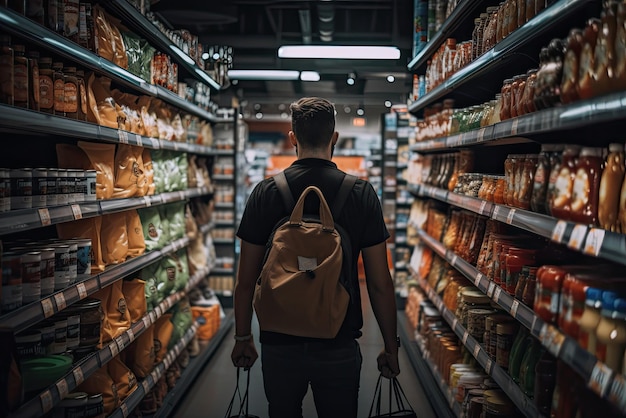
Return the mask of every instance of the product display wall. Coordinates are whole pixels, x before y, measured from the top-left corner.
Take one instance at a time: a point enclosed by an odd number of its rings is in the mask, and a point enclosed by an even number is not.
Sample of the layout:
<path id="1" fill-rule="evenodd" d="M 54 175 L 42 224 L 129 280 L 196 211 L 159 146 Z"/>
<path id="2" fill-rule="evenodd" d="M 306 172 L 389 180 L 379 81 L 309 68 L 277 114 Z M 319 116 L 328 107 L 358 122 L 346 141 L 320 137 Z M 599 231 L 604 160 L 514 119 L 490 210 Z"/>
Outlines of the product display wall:
<path id="1" fill-rule="evenodd" d="M 415 201 L 410 211 L 409 234 L 417 240 L 410 262 L 414 283 L 407 300 L 406 314 L 420 348 L 453 412 L 472 416 L 483 411 L 530 416 L 622 416 L 626 413 L 624 311 L 626 293 L 623 286 L 624 242 L 623 218 L 624 140 L 619 128 L 623 121 L 624 59 L 626 5 L 622 2 L 561 1 L 545 2 L 504 1 L 460 3 L 409 65 L 417 79 L 410 110 L 418 119 L 407 176 Z"/>
<path id="2" fill-rule="evenodd" d="M 226 314 L 217 293 L 232 288 L 232 274 L 229 283 L 219 283 L 212 276 L 220 266 L 214 245 L 235 227 L 234 204 L 225 211 L 218 206 L 234 194 L 235 134 L 214 137 L 213 132 L 236 123 L 236 110 L 219 111 L 210 100 L 210 92 L 220 88 L 187 38 L 167 37 L 130 2 L 104 2 L 107 7 L 83 2 L 67 2 L 52 16 L 49 8 L 39 17 L 36 5 L 24 10 L 0 6 L 2 78 L 0 129 L 5 138 L 12 137 L 13 145 L 0 157 L 2 262 L 3 274 L 0 309 L 3 381 L 11 386 L 1 386 L 1 415 L 27 417 L 54 414 L 89 416 L 126 416 L 139 413 L 165 415 L 210 356 L 232 324 L 232 313 Z M 231 255 L 235 253 L 233 236 L 228 239 Z M 66 26 L 54 26 L 60 16 L 65 18 Z"/>

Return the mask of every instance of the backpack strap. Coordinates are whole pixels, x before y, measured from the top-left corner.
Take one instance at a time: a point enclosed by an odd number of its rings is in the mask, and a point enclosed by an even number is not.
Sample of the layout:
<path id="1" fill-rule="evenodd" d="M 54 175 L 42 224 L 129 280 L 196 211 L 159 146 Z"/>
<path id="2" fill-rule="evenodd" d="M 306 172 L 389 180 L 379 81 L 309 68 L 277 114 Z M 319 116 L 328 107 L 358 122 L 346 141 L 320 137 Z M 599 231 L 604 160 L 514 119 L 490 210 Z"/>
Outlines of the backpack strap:
<path id="1" fill-rule="evenodd" d="M 355 183 L 356 183 L 357 177 L 346 173 L 342 182 L 339 190 L 337 194 L 331 207 L 331 212 L 333 216 L 333 219 L 337 219 L 341 213 L 344 205 Z"/>
<path id="2" fill-rule="evenodd" d="M 273 176 L 275 182 L 282 197 L 283 201 L 286 206 L 288 212 L 292 212 L 296 202 L 295 201 L 292 194 L 290 189 L 285 175 L 283 171 L 282 171 L 277 174 Z"/>
<path id="3" fill-rule="evenodd" d="M 335 220 L 339 215 L 353 187 L 357 180 L 357 177 L 349 174 L 346 174 L 343 179 L 338 192 L 331 207 L 331 212 Z M 295 201 L 290 189 L 285 175 L 283 171 L 273 176 L 273 177 L 278 189 L 287 208 L 288 212 L 291 212 L 295 206 Z"/>

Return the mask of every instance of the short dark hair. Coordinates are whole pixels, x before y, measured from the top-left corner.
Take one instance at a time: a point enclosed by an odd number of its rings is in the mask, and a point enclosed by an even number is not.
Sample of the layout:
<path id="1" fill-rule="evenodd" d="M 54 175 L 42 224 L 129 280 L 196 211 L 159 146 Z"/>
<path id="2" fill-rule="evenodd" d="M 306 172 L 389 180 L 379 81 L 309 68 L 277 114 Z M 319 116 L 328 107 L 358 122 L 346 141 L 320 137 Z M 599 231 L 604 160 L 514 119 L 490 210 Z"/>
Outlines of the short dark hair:
<path id="1" fill-rule="evenodd" d="M 323 98 L 317 97 L 304 97 L 295 102 L 290 105 L 291 116 L 292 120 L 292 129 L 300 144 L 308 148 L 317 149 L 328 145 L 335 130 L 335 107 L 331 102 Z"/>

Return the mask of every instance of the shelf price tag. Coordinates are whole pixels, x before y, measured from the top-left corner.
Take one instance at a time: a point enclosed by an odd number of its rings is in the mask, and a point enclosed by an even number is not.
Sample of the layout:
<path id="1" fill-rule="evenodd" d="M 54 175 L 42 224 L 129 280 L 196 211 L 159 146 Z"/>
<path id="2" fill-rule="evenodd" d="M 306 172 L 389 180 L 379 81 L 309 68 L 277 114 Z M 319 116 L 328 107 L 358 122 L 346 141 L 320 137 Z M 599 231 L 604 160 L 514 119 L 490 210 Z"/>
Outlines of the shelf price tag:
<path id="1" fill-rule="evenodd" d="M 119 348 L 116 341 L 112 341 L 108 346 L 112 357 L 116 357 L 119 353 Z"/>
<path id="2" fill-rule="evenodd" d="M 78 283 L 76 286 L 76 287 L 79 297 L 80 300 L 85 299 L 87 296 L 87 291 L 84 283 Z"/>
<path id="3" fill-rule="evenodd" d="M 484 128 L 482 128 L 478 131 L 477 136 L 477 142 L 483 142 L 484 140 L 485 133 L 486 129 Z"/>
<path id="4" fill-rule="evenodd" d="M 605 235 L 605 230 L 602 229 L 592 228 L 587 235 L 585 242 L 584 249 L 584 253 L 589 255 L 598 256 L 602 246 Z"/>
<path id="5" fill-rule="evenodd" d="M 129 413 L 128 408 L 125 402 L 120 405 L 120 409 L 122 413 L 124 418 L 128 417 Z"/>
<path id="6" fill-rule="evenodd" d="M 147 378 L 146 378 L 142 381 L 142 385 L 144 393 L 144 394 L 148 394 L 150 390 L 150 384 Z"/>
<path id="7" fill-rule="evenodd" d="M 128 134 L 128 132 L 124 130 L 120 129 L 118 129 L 118 139 L 120 143 L 127 144 L 129 143 Z"/>
<path id="8" fill-rule="evenodd" d="M 479 212 L 477 212 L 481 215 L 484 215 L 485 207 L 486 209 L 487 201 L 485 200 L 484 199 L 481 203 L 479 210 Z"/>
<path id="9" fill-rule="evenodd" d="M 540 331 L 539 338 L 542 343 L 542 345 L 548 349 L 548 351 L 556 357 L 558 357 L 564 341 L 566 337 L 561 333 L 553 326 L 548 324 L 544 324 Z"/>
<path id="10" fill-rule="evenodd" d="M 478 356 L 480 352 L 481 348 L 480 344 L 476 343 L 476 345 L 474 347 L 473 354 L 475 358 L 478 358 Z"/>
<path id="11" fill-rule="evenodd" d="M 55 294 L 54 297 L 57 308 L 58 311 L 62 310 L 66 308 L 66 302 L 65 297 L 63 292 L 62 292 Z"/>
<path id="12" fill-rule="evenodd" d="M 516 209 L 510 209 L 507 215 L 506 222 L 507 224 L 511 225 L 513 221 L 515 215 Z"/>
<path id="13" fill-rule="evenodd" d="M 453 332 L 455 330 L 458 323 L 458 318 L 455 317 L 453 320 L 452 324 L 452 328 Z"/>
<path id="14" fill-rule="evenodd" d="M 77 366 L 72 372 L 77 386 L 84 382 L 84 376 L 82 370 L 83 369 L 79 366 Z"/>
<path id="15" fill-rule="evenodd" d="M 144 316 L 143 318 L 144 328 L 146 329 L 150 327 L 151 323 L 150 317 L 148 316 Z"/>
<path id="16" fill-rule="evenodd" d="M 487 291 L 487 296 L 492 299 L 496 286 L 494 282 L 490 282 Z"/>
<path id="17" fill-rule="evenodd" d="M 598 361 L 594 367 L 592 371 L 588 385 L 595 393 L 602 397 L 606 394 L 611 377 L 613 371 L 607 367 L 604 363 Z"/>
<path id="18" fill-rule="evenodd" d="M 567 246 L 572 249 L 579 251 L 583 244 L 585 236 L 587 232 L 587 226 L 579 224 L 576 224 L 573 230 Z"/>
<path id="19" fill-rule="evenodd" d="M 37 210 L 40 218 L 41 225 L 43 226 L 47 226 L 51 225 L 51 219 L 48 208 L 41 208 Z"/>
<path id="20" fill-rule="evenodd" d="M 453 254 L 453 256 L 451 258 L 450 264 L 454 267 L 456 267 L 456 265 L 458 261 L 458 256 L 455 254 Z"/>
<path id="21" fill-rule="evenodd" d="M 566 229 L 567 223 L 567 222 L 560 220 L 558 220 L 552 231 L 551 237 L 552 241 L 559 243 L 562 243 L 563 237 Z"/>
<path id="22" fill-rule="evenodd" d="M 466 345 L 467 343 L 467 341 L 469 334 L 467 330 L 465 330 L 463 335 L 462 340 L 463 344 Z"/>
<path id="23" fill-rule="evenodd" d="M 487 374 L 491 375 L 492 370 L 493 366 L 493 362 L 492 362 L 491 358 L 488 358 L 486 362 L 485 370 L 487 373 Z"/>
<path id="24" fill-rule="evenodd" d="M 42 307 L 44 318 L 48 318 L 54 314 L 54 308 L 52 302 L 50 298 L 46 298 L 40 301 Z"/>
<path id="25" fill-rule="evenodd" d="M 116 345 L 117 343 L 118 351 L 120 352 L 124 350 L 125 346 L 122 336 L 119 336 L 115 341 Z"/>
<path id="26" fill-rule="evenodd" d="M 42 410 L 44 414 L 50 411 L 54 406 L 52 395 L 49 389 L 40 394 L 40 399 Z"/>
<path id="27" fill-rule="evenodd" d="M 138 146 L 143 146 L 143 140 L 141 135 L 137 134 L 136 135 L 136 142 Z"/>
<path id="28" fill-rule="evenodd" d="M 480 282 L 481 282 L 483 277 L 484 277 L 482 273 L 478 272 L 476 275 L 474 282 L 475 286 L 478 287 L 479 287 Z"/>
<path id="29" fill-rule="evenodd" d="M 495 205 L 492 215 L 492 219 L 497 220 L 499 213 L 502 207 L 499 205 Z"/>
<path id="30" fill-rule="evenodd" d="M 83 218 L 81 210 L 80 205 L 76 204 L 72 204 L 71 207 L 72 212 L 74 217 L 74 220 L 79 220 Z"/>
<path id="31" fill-rule="evenodd" d="M 516 298 L 512 303 L 512 305 L 510 311 L 511 317 L 512 315 L 515 319 L 516 317 L 517 311 L 519 306 L 519 302 Z"/>
<path id="32" fill-rule="evenodd" d="M 616 374 L 613 379 L 608 398 L 614 405 L 617 405 L 622 412 L 626 411 L 626 383 L 623 376 L 619 374 Z"/>
<path id="33" fill-rule="evenodd" d="M 68 385 L 66 379 L 60 379 L 56 384 L 57 389 L 59 393 L 61 399 L 63 399 L 67 396 L 69 392 Z"/>
<path id="34" fill-rule="evenodd" d="M 146 207 L 150 207 L 152 205 L 151 198 L 148 196 L 144 196 L 144 203 Z"/>
<path id="35" fill-rule="evenodd" d="M 498 286 L 499 287 L 495 287 L 495 291 L 494 290 L 493 298 L 494 302 L 498 303 L 500 295 L 502 291 L 502 288 Z M 493 285 L 495 286 L 495 284 Z"/>
<path id="36" fill-rule="evenodd" d="M 511 135 L 516 136 L 518 131 L 519 119 L 518 118 L 514 118 L 511 125 Z"/>
<path id="37" fill-rule="evenodd" d="M 132 328 L 129 328 L 127 332 L 127 333 L 129 337 L 129 341 L 131 342 L 135 339 L 134 330 L 133 332 Z"/>

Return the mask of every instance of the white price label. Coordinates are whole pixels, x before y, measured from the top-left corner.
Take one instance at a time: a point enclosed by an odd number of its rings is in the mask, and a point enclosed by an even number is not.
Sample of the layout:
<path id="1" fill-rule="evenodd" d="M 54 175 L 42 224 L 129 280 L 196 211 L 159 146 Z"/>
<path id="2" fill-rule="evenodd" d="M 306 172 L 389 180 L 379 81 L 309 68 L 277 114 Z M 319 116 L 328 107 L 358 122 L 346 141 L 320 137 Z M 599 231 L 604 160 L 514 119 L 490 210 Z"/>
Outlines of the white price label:
<path id="1" fill-rule="evenodd" d="M 541 341 L 543 346 L 547 348 L 550 353 L 557 357 L 559 356 L 563 343 L 566 337 L 561 333 L 553 326 L 549 324 L 544 324 L 540 331 L 539 338 Z"/>
<path id="2" fill-rule="evenodd" d="M 482 281 L 483 275 L 484 274 L 480 273 L 481 272 L 477 273 L 475 278 L 474 283 L 476 287 L 479 287 L 480 282 Z"/>
<path id="3" fill-rule="evenodd" d="M 558 220 L 552 231 L 551 237 L 552 241 L 559 243 L 561 243 L 567 226 L 567 222 L 560 220 Z"/>
<path id="4" fill-rule="evenodd" d="M 136 142 L 138 146 L 143 146 L 143 140 L 141 135 L 137 134 L 136 135 Z"/>
<path id="5" fill-rule="evenodd" d="M 146 378 L 142 381 L 142 385 L 144 393 L 144 394 L 148 394 L 150 390 L 150 384 L 147 378 Z"/>
<path id="6" fill-rule="evenodd" d="M 148 196 L 144 196 L 144 202 L 146 207 L 150 207 L 152 205 L 151 200 L 152 199 Z"/>
<path id="7" fill-rule="evenodd" d="M 112 357 L 116 357 L 119 353 L 119 348 L 115 340 L 109 344 L 109 348 Z"/>
<path id="8" fill-rule="evenodd" d="M 87 291 L 84 283 L 78 283 L 76 286 L 76 287 L 79 297 L 80 300 L 85 299 L 87 296 Z"/>
<path id="9" fill-rule="evenodd" d="M 44 316 L 44 318 L 48 318 L 54 314 L 54 308 L 52 302 L 50 298 L 46 298 L 40 301 L 41 304 Z"/>
<path id="10" fill-rule="evenodd" d="M 128 417 L 129 413 L 128 408 L 125 402 L 120 405 L 120 409 L 122 413 L 124 418 Z"/>
<path id="11" fill-rule="evenodd" d="M 586 233 L 587 233 L 587 226 L 579 224 L 577 224 L 574 228 L 571 235 L 568 243 L 568 247 L 575 250 L 579 250 L 582 248 Z"/>
<path id="12" fill-rule="evenodd" d="M 118 129 L 118 139 L 120 143 L 127 144 L 129 143 L 128 134 L 128 132 L 124 130 L 120 129 Z"/>
<path id="13" fill-rule="evenodd" d="M 71 209 L 73 214 L 74 220 L 79 220 L 83 218 L 82 213 L 80 205 L 76 204 L 72 204 L 71 207 Z"/>
<path id="14" fill-rule="evenodd" d="M 453 330 L 455 330 L 458 323 L 458 318 L 455 317 L 453 320 L 452 327 Z"/>
<path id="15" fill-rule="evenodd" d="M 77 366 L 72 372 L 77 386 L 84 382 L 84 376 L 82 370 L 83 369 L 79 366 Z"/>
<path id="16" fill-rule="evenodd" d="M 592 228 L 587 235 L 584 248 L 584 253 L 589 255 L 598 256 L 604 240 L 605 234 L 605 230 L 601 229 Z"/>
<path id="17" fill-rule="evenodd" d="M 494 291 L 496 287 L 495 283 L 494 282 L 490 282 L 488 287 L 487 294 L 488 297 L 491 298 L 493 297 Z"/>
<path id="18" fill-rule="evenodd" d="M 463 344 L 466 345 L 469 334 L 467 330 L 465 330 L 463 335 L 462 340 Z"/>
<path id="19" fill-rule="evenodd" d="M 495 205 L 494 210 L 493 208 L 492 219 L 498 220 L 497 219 L 499 214 L 502 207 L 502 206 L 499 205 Z"/>
<path id="20" fill-rule="evenodd" d="M 178 142 L 173 141 L 175 142 L 173 142 L 173 147 L 175 151 L 178 151 L 179 150 L 179 146 Z"/>
<path id="21" fill-rule="evenodd" d="M 516 209 L 510 209 L 506 219 L 506 223 L 510 225 L 513 221 L 515 215 Z"/>
<path id="22" fill-rule="evenodd" d="M 519 302 L 518 300 L 514 300 L 512 303 L 512 305 L 510 311 L 511 316 L 516 317 L 517 311 L 519 306 Z"/>
<path id="23" fill-rule="evenodd" d="M 487 201 L 483 200 L 480 207 L 479 212 L 480 215 L 484 215 L 484 213 L 487 203 Z"/>
<path id="24" fill-rule="evenodd" d="M 56 384 L 57 389 L 59 393 L 60 398 L 63 399 L 68 395 L 69 391 L 67 381 L 64 379 L 60 379 Z"/>
<path id="25" fill-rule="evenodd" d="M 500 295 L 502 290 L 501 287 L 497 286 L 499 287 L 495 287 L 495 292 L 494 290 L 493 298 L 494 302 L 498 303 Z"/>
<path id="26" fill-rule="evenodd" d="M 144 328 L 149 328 L 151 324 L 151 321 L 149 316 L 144 316 L 143 318 Z"/>
<path id="27" fill-rule="evenodd" d="M 39 208 L 38 211 L 40 219 L 41 225 L 43 226 L 47 226 L 51 225 L 51 219 L 48 208 Z"/>
<path id="28" fill-rule="evenodd" d="M 613 371 L 609 368 L 602 362 L 598 361 L 594 367 L 592 371 L 588 385 L 593 391 L 601 397 L 603 397 L 606 393 Z"/>
<path id="29" fill-rule="evenodd" d="M 150 320 L 153 325 L 156 321 L 157 317 L 157 315 L 155 311 L 151 311 L 149 314 Z"/>
<path id="30" fill-rule="evenodd" d="M 127 332 L 128 336 L 129 336 L 129 340 L 130 342 L 134 341 L 135 337 L 134 332 L 130 327 Z"/>
<path id="31" fill-rule="evenodd" d="M 49 389 L 40 394 L 40 399 L 42 410 L 44 414 L 50 411 L 54 406 L 52 395 Z"/>
<path id="32" fill-rule="evenodd" d="M 157 317 L 161 317 L 163 313 L 163 311 L 160 305 L 159 305 L 155 307 L 154 311 Z"/>
<path id="33" fill-rule="evenodd" d="M 125 346 L 124 342 L 122 337 L 120 335 L 115 341 L 116 345 L 117 343 L 118 351 L 120 352 L 124 350 Z"/>
<path id="34" fill-rule="evenodd" d="M 477 136 L 477 140 L 478 142 L 482 142 L 484 141 L 484 137 L 486 129 L 485 128 L 481 128 L 478 132 Z"/>
<path id="35" fill-rule="evenodd" d="M 455 253 L 451 258 L 451 260 L 450 262 L 453 267 L 456 267 L 456 265 L 458 261 L 458 257 Z"/>
<path id="36" fill-rule="evenodd" d="M 626 411 L 626 383 L 623 376 L 619 374 L 616 374 L 613 379 L 608 398 L 612 403 L 616 405 L 620 408 L 622 412 Z"/>
<path id="37" fill-rule="evenodd" d="M 493 366 L 493 362 L 492 362 L 491 358 L 488 358 L 486 363 L 485 370 L 488 374 L 491 374 Z"/>
<path id="38" fill-rule="evenodd" d="M 55 293 L 54 297 L 57 308 L 57 312 L 66 308 L 66 302 L 65 297 L 63 292 L 60 292 L 56 294 Z"/>
<path id="39" fill-rule="evenodd" d="M 511 135 L 515 136 L 516 134 L 517 136 L 519 120 L 520 119 L 516 118 L 514 119 L 513 119 L 511 127 Z"/>
<path id="40" fill-rule="evenodd" d="M 480 344 L 476 343 L 476 345 L 474 347 L 473 354 L 475 358 L 478 358 L 478 356 L 480 352 L 481 348 Z"/>

